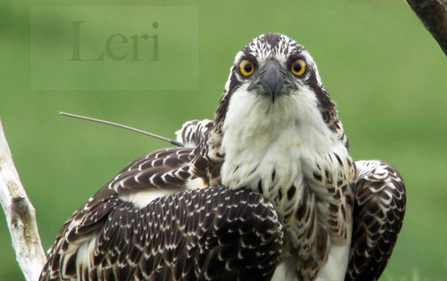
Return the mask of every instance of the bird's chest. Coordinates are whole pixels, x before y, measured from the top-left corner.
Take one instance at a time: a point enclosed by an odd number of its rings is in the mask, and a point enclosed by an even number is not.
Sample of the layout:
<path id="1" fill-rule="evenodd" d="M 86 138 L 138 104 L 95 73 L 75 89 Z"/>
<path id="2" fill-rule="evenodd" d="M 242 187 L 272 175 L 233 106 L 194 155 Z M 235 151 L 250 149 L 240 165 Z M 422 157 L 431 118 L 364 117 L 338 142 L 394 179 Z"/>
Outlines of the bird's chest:
<path id="1" fill-rule="evenodd" d="M 335 178 L 342 173 L 339 168 L 328 161 L 327 157 L 322 157 L 325 153 L 304 147 L 301 138 L 295 137 L 294 141 L 274 143 L 263 150 L 253 145 L 241 149 L 236 153 L 226 154 L 221 170 L 221 178 L 222 184 L 233 189 L 246 188 L 260 193 L 273 202 L 287 225 L 298 219 L 302 224 L 304 219 L 308 220 L 322 210 L 318 202 L 328 200 L 329 191 L 334 186 L 325 182 L 316 182 L 315 176 L 318 180 L 325 178 Z M 310 214 L 305 213 L 303 209 L 309 209 Z"/>
<path id="2" fill-rule="evenodd" d="M 319 151 L 305 145 L 300 138 L 295 138 L 290 142 L 283 142 L 279 145 L 272 145 L 262 152 L 256 147 L 246 147 L 233 154 L 226 155 L 221 171 L 222 184 L 234 189 L 241 188 L 247 188 L 260 193 L 273 202 L 286 228 L 286 234 L 289 252 L 285 254 L 309 271 L 302 272 L 303 276 L 315 276 L 326 261 L 331 245 L 334 241 L 346 244 L 350 228 L 350 207 L 347 198 L 350 194 L 349 183 L 353 175 L 353 169 L 349 167 L 351 160 L 344 147 L 336 145 L 328 149 Z"/>

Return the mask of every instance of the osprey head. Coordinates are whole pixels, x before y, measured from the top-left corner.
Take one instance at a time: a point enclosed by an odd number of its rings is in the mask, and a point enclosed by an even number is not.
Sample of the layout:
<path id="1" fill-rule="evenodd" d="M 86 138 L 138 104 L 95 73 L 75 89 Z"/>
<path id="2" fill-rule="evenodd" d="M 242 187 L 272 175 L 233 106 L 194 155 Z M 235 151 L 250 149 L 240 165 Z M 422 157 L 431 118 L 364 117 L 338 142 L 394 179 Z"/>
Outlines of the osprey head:
<path id="1" fill-rule="evenodd" d="M 320 115 L 326 123 L 331 123 L 331 119 L 336 118 L 337 112 L 335 104 L 329 96 L 321 81 L 315 62 L 307 50 L 297 42 L 284 35 L 275 33 L 267 33 L 256 38 L 246 46 L 237 54 L 222 96 L 219 107 L 216 113 L 215 123 L 218 130 L 226 117 L 230 103 L 243 103 L 246 111 L 261 110 L 265 114 L 274 114 L 279 111 L 297 118 L 314 118 L 314 116 L 307 116 L 308 109 L 312 107 L 318 110 Z"/>
<path id="2" fill-rule="evenodd" d="M 340 136 L 331 136 L 334 132 L 339 135 L 343 135 L 343 130 L 339 125 L 336 106 L 325 89 L 319 76 L 316 64 L 307 50 L 295 41 L 284 35 L 275 33 L 267 33 L 256 38 L 237 53 L 214 119 L 214 128 L 206 142 L 208 149 L 202 153 L 215 162 L 222 161 L 224 155 L 227 160 L 231 153 L 238 154 L 247 147 L 255 143 L 258 148 L 256 154 L 263 154 L 276 139 L 287 139 L 289 134 L 299 135 L 300 142 L 322 150 L 330 146 L 332 139 L 336 139 Z M 278 146 L 284 146 L 283 142 L 277 143 Z"/>

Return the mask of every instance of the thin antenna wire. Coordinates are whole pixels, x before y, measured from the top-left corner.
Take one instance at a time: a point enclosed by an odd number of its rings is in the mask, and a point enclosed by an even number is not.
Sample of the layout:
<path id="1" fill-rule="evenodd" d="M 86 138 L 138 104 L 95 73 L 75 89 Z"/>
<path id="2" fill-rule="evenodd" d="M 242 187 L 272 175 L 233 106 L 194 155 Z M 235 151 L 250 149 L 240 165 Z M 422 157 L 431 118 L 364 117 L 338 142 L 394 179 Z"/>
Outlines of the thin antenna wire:
<path id="1" fill-rule="evenodd" d="M 101 123 L 118 127 L 122 128 L 136 132 L 156 138 L 170 143 L 174 145 L 179 147 L 183 147 L 183 144 L 177 141 L 166 138 L 158 135 L 141 130 L 128 126 L 108 121 L 98 119 L 94 118 L 77 115 L 69 113 L 61 112 L 59 112 L 59 114 L 65 116 L 72 117 L 85 120 Z"/>

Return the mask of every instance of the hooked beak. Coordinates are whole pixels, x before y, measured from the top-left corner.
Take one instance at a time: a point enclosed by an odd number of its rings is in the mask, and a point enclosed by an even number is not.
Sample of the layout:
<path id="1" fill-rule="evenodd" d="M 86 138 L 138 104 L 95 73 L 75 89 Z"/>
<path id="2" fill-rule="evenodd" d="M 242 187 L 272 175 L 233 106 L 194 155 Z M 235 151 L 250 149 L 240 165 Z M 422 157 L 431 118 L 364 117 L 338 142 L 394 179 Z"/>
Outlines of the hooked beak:
<path id="1" fill-rule="evenodd" d="M 275 101 L 275 97 L 281 93 L 284 92 L 287 86 L 291 86 L 289 85 L 286 80 L 283 76 L 280 71 L 280 66 L 277 61 L 272 59 L 266 63 L 262 76 L 256 86 L 257 86 L 270 95 L 273 104 Z"/>

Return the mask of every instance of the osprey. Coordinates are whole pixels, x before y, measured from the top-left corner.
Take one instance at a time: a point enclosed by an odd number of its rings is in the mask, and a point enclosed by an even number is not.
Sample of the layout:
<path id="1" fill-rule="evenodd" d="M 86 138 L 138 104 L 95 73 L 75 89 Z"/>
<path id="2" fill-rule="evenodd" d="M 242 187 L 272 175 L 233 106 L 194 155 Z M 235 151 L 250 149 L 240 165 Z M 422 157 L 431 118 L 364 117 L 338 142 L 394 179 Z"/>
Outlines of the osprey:
<path id="1" fill-rule="evenodd" d="M 395 168 L 379 160 L 353 162 L 348 153 L 348 141 L 338 116 L 337 109 L 322 83 L 314 60 L 303 46 L 284 35 L 268 33 L 257 37 L 237 54 L 213 121 L 188 121 L 176 135 L 184 147 L 163 149 L 144 155 L 131 163 L 94 195 L 68 219 L 56 237 L 40 280 L 272 280 L 378 280 L 390 257 L 403 221 L 406 200 L 403 180 Z"/>

